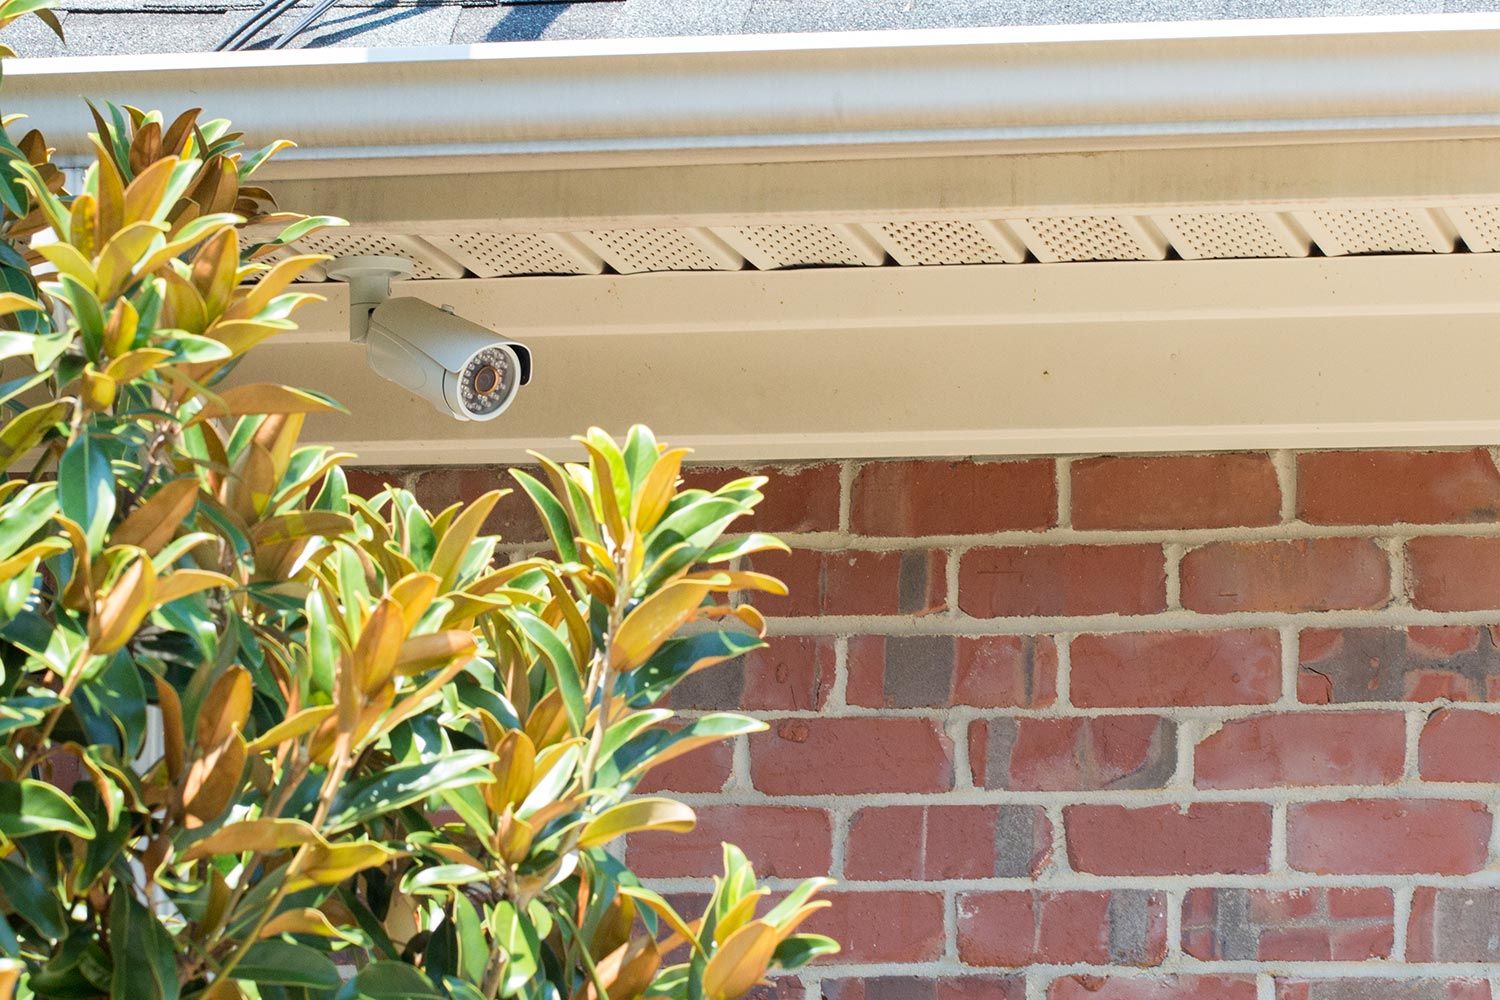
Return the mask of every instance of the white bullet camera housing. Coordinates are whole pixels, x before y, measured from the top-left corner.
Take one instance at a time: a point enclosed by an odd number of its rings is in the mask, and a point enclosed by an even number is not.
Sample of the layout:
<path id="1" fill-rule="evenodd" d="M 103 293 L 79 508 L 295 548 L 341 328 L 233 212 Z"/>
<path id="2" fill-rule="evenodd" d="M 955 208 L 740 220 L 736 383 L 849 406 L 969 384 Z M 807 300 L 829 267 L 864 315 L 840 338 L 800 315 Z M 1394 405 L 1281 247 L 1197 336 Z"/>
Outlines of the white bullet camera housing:
<path id="1" fill-rule="evenodd" d="M 512 404 L 520 388 L 530 382 L 532 363 L 529 348 L 455 314 L 450 309 L 407 297 L 389 297 L 389 282 L 410 273 L 411 263 L 402 258 L 366 256 L 339 258 L 328 268 L 330 276 L 350 282 L 351 338 L 366 345 L 368 363 L 377 374 L 426 399 L 440 411 L 462 421 L 492 420 Z"/>

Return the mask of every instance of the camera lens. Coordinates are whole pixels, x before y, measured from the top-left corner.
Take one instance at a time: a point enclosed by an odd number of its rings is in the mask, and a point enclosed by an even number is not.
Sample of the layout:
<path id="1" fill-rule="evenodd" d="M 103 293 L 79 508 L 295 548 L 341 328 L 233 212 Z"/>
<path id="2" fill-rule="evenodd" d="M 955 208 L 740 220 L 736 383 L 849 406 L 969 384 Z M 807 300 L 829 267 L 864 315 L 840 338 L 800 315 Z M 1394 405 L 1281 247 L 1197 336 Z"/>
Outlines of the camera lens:
<path id="1" fill-rule="evenodd" d="M 498 347 L 491 347 L 478 352 L 470 358 L 459 378 L 460 395 L 465 410 L 476 417 L 494 413 L 504 406 L 514 391 L 517 375 L 514 359 L 510 353 Z"/>

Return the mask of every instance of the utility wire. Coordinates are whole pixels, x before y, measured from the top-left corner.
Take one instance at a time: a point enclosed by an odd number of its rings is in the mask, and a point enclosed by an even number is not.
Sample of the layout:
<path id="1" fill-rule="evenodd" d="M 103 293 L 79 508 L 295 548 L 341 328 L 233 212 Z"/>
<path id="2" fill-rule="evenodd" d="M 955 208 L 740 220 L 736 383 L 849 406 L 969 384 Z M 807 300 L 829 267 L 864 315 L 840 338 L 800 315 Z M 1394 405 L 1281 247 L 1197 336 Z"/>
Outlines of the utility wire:
<path id="1" fill-rule="evenodd" d="M 242 49 L 253 39 L 255 35 L 298 1 L 296 0 L 264 0 L 260 8 L 237 26 L 215 46 L 215 51 L 230 51 Z"/>
<path id="2" fill-rule="evenodd" d="M 333 7 L 337 0 L 321 0 L 321 2 L 293 27 L 284 33 L 271 43 L 270 49 L 282 49 Z"/>
<path id="3" fill-rule="evenodd" d="M 215 51 L 234 51 L 246 49 L 258 34 L 298 4 L 299 0 L 263 0 L 262 5 L 243 22 L 238 25 L 215 46 Z M 274 39 L 268 47 L 274 49 L 283 48 L 332 8 L 337 0 L 320 0 L 319 4 L 294 26 Z"/>

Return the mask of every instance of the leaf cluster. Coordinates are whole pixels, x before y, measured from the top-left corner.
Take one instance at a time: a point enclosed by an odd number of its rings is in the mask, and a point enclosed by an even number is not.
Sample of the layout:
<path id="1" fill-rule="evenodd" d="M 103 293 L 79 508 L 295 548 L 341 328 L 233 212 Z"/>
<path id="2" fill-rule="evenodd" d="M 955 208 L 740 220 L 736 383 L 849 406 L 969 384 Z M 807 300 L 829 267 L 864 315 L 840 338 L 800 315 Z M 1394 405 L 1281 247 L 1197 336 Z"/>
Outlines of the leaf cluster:
<path id="1" fill-rule="evenodd" d="M 761 499 L 759 478 L 740 479 L 713 491 L 680 488 L 681 449 L 667 449 L 639 426 L 620 443 L 595 428 L 579 440 L 589 459 L 513 476 L 549 529 L 553 553 L 505 562 L 483 528 L 502 492 L 434 513 L 394 487 L 367 499 L 350 493 L 341 454 L 299 440 L 306 414 L 337 410 L 335 401 L 287 386 L 222 382 L 246 351 L 287 329 L 311 295 L 291 283 L 320 258 L 287 253 L 288 243 L 333 220 L 282 213 L 251 175 L 286 142 L 250 153 L 228 123 L 109 106 L 95 113 L 94 161 L 72 191 L 35 132 L 0 150 L 0 363 L 0 407 L 0 692 L 0 995 L 43 998 L 528 998 L 534 1000 L 739 997 L 771 971 L 793 969 L 837 946 L 798 928 L 818 908 L 816 879 L 769 907 L 742 853 L 726 846 L 724 873 L 702 914 L 684 918 L 610 853 L 632 832 L 690 830 L 693 811 L 671 798 L 633 794 L 651 768 L 763 724 L 727 713 L 680 720 L 660 704 L 682 678 L 760 646 L 766 625 L 742 593 L 784 591 L 778 580 L 738 568 L 743 555 L 782 546 L 770 536 L 727 534 Z M 32 7 L 32 0 L 5 0 L 0 19 Z"/>

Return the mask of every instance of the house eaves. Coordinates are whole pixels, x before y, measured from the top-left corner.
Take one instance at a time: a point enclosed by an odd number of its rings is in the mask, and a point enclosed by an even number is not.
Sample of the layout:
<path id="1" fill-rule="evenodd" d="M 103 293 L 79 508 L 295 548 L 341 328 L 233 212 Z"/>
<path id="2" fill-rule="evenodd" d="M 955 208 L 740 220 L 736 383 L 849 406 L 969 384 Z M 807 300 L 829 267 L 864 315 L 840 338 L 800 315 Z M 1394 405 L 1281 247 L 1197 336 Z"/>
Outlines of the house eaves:
<path id="1" fill-rule="evenodd" d="M 89 123 L 81 95 L 167 109 L 202 105 L 258 138 L 290 135 L 301 143 L 273 172 L 283 205 L 344 216 L 352 224 L 304 240 L 303 251 L 408 255 L 419 271 L 402 289 L 532 342 L 539 365 L 536 385 L 496 424 L 454 425 L 370 375 L 347 334 L 344 286 L 330 283 L 301 331 L 242 366 L 239 377 L 304 383 L 349 402 L 353 417 L 309 420 L 309 431 L 377 462 L 497 462 L 564 445 L 581 420 L 608 426 L 644 419 L 708 457 L 736 458 L 1472 443 L 1500 440 L 1500 337 L 1500 53 L 1500 15 L 582 42 L 26 61 L 7 66 L 6 109 L 23 110 L 72 158 Z M 649 387 L 690 384 L 708 364 L 718 366 L 713 391 L 683 395 Z"/>

